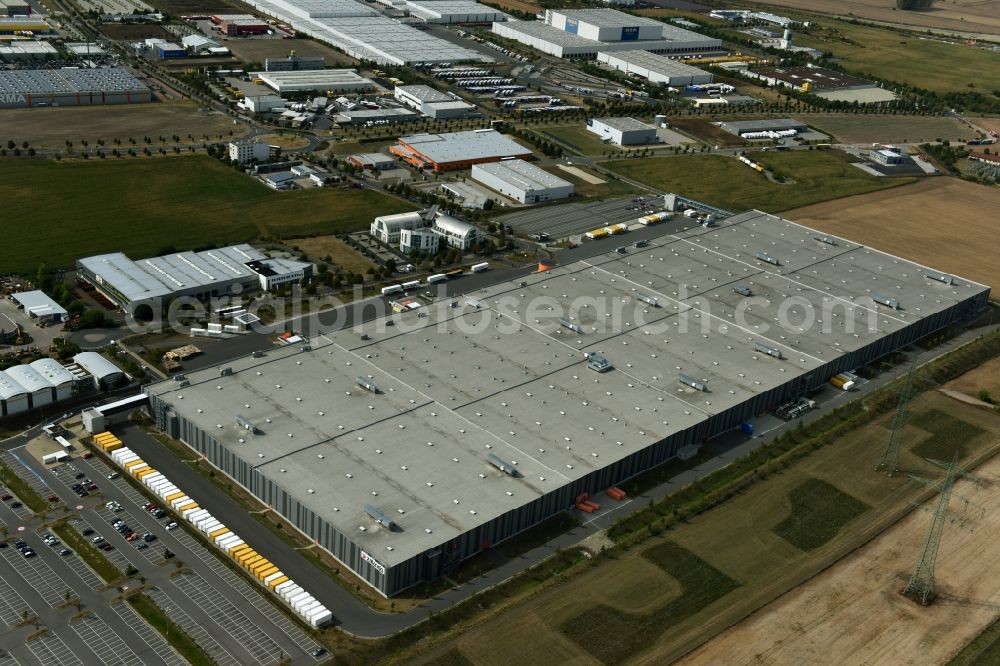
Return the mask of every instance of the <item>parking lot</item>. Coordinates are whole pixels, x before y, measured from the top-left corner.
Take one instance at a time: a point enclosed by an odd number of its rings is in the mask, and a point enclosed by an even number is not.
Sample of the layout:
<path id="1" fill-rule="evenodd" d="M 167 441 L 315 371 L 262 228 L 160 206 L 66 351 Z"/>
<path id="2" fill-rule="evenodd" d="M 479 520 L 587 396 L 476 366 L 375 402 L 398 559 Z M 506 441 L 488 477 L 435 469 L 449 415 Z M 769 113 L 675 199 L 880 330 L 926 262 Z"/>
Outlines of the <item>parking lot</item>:
<path id="1" fill-rule="evenodd" d="M 107 478 L 116 471 L 100 460 L 78 458 L 49 470 L 42 467 L 23 448 L 4 453 L 4 461 L 44 497 L 54 496 L 70 507 L 69 525 L 90 541 L 101 536 L 108 550 L 101 553 L 123 573 L 132 567 L 139 572 L 125 582 L 126 588 L 144 585 L 146 594 L 218 664 L 237 666 L 248 664 L 314 664 L 328 656 L 312 657 L 311 653 L 321 645 L 270 601 L 264 591 L 231 570 L 197 538 L 183 529 L 167 530 L 166 525 L 177 518 L 169 514 L 159 520 L 142 507 L 150 501 L 123 478 Z M 22 541 L 21 546 L 0 548 L 0 620 L 7 629 L 2 644 L 19 664 L 184 664 L 184 660 L 127 604 L 72 551 L 62 556 L 65 544 L 45 540 L 49 533 L 26 507 L 13 507 L 16 497 L 0 503 L 0 517 L 8 526 L 10 542 Z M 129 527 L 124 534 L 111 524 L 122 519 Z M 88 490 L 81 498 L 72 486 L 83 483 Z M 130 542 L 125 536 L 132 529 L 137 533 Z"/>
<path id="2" fill-rule="evenodd" d="M 554 206 L 546 206 L 500 216 L 496 222 L 510 225 L 518 232 L 526 234 L 548 233 L 554 240 L 583 234 L 593 229 L 634 220 L 647 214 L 661 210 L 662 198 L 645 197 L 646 205 L 655 202 L 655 206 L 644 207 L 631 196 L 620 199 L 590 203 L 571 203 Z"/>

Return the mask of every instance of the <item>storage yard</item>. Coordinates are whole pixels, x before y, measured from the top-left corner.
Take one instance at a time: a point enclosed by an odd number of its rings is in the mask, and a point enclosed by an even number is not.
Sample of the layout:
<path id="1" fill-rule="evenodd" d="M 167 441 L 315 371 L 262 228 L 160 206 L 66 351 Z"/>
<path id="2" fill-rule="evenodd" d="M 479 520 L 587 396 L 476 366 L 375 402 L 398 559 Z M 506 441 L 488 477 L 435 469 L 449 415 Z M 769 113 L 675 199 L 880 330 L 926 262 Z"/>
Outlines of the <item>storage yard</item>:
<path id="1" fill-rule="evenodd" d="M 167 160 L 146 160 L 129 163 L 93 160 L 89 163 L 5 162 L 0 168 L 0 196 L 10 206 L 47 220 L 48 232 L 45 245 L 38 244 L 37 230 L 30 225 L 16 225 L 8 230 L 0 251 L 0 263 L 12 271 L 31 275 L 42 261 L 53 267 L 72 267 L 78 257 L 106 252 L 110 246 L 137 257 L 155 255 L 170 247 L 181 249 L 243 242 L 263 235 L 286 236 L 367 229 L 374 209 L 385 213 L 406 211 L 413 208 L 402 201 L 368 190 L 324 188 L 278 193 L 208 157 L 175 157 L 182 163 L 166 169 Z M 108 214 L 109 206 L 130 211 L 130 223 L 147 230 L 144 234 L 122 234 L 120 218 Z M 238 207 L 218 198 L 221 191 L 241 202 Z M 22 181 L 34 183 L 30 189 L 19 186 Z M 86 234 L 78 233 L 82 225 L 88 229 Z"/>
<path id="2" fill-rule="evenodd" d="M 183 386 L 171 379 L 145 387 L 158 428 L 187 444 L 314 539 L 380 593 L 390 596 L 451 571 L 462 560 L 645 470 L 778 404 L 825 385 L 836 373 L 861 366 L 984 308 L 989 288 L 961 279 L 949 286 L 925 277 L 926 270 L 842 239 L 832 245 L 815 240 L 812 230 L 754 211 L 727 219 L 715 227 L 679 232 L 630 256 L 611 253 L 484 289 L 473 297 L 397 315 L 398 328 L 379 318 L 348 331 L 313 338 L 306 347 L 286 347 L 186 375 Z M 725 316 L 742 300 L 733 283 L 771 294 L 794 295 L 818 310 L 833 295 L 844 302 L 846 318 L 826 330 L 795 328 L 795 340 L 759 324 L 773 322 L 779 303 L 755 304 L 746 329 Z M 706 330 L 684 333 L 672 304 L 699 309 Z M 634 299 L 634 311 L 606 320 L 596 308 L 607 307 L 598 294 L 609 300 Z M 500 314 L 515 327 L 498 335 L 471 335 Z M 875 292 L 891 293 L 901 309 L 889 310 L 848 302 L 865 298 L 886 299 Z M 704 264 L 705 244 L 711 244 L 724 266 Z M 413 446 L 384 448 L 402 429 Z M 767 249 L 767 262 L 747 255 L 747 244 Z M 552 304 L 550 316 L 536 310 L 533 298 Z M 672 329 L 669 347 L 645 335 L 661 335 Z M 644 264 L 668 260 L 671 273 Z M 481 434 L 474 441 L 463 435 L 470 426 Z M 336 486 L 328 483 L 331 472 L 345 476 Z M 690 298 L 670 296 L 687 288 Z M 716 304 L 709 312 L 702 297 Z"/>
<path id="3" fill-rule="evenodd" d="M 902 542 L 893 539 L 898 511 L 912 511 L 911 503 L 926 487 L 901 473 L 891 478 L 871 470 L 887 437 L 892 413 L 819 447 L 805 458 L 779 469 L 719 506 L 600 563 L 576 577 L 506 609 L 483 624 L 416 656 L 407 655 L 409 664 L 434 664 L 450 653 L 475 666 L 496 666 L 530 658 L 541 650 L 557 663 L 670 663 L 760 608 L 746 623 L 761 630 L 752 635 L 737 624 L 739 632 L 713 650 L 713 643 L 684 663 L 811 663 L 833 661 L 848 663 L 864 661 L 862 654 L 850 652 L 885 626 L 885 637 L 907 636 L 870 643 L 878 656 L 895 663 L 924 663 L 924 658 L 905 659 L 915 649 L 942 650 L 973 634 L 987 616 L 996 616 L 995 591 L 974 589 L 963 597 L 964 583 L 988 574 L 992 558 L 965 555 L 995 548 L 995 519 L 977 520 L 967 530 L 950 525 L 938 562 L 938 581 L 948 600 L 924 610 L 898 595 L 918 557 L 932 516 L 917 510 L 903 521 Z M 932 393 L 911 404 L 911 420 L 923 425 L 907 426 L 902 462 L 904 468 L 934 479 L 941 470 L 920 460 L 919 445 L 941 432 L 934 422 L 944 410 L 968 430 L 963 460 L 1000 442 L 1000 423 L 994 414 Z M 829 529 L 824 542 L 801 549 L 777 533 L 793 517 L 807 530 L 821 525 Z M 784 612 L 772 623 L 769 603 L 782 594 L 796 600 L 800 586 L 825 593 L 808 595 L 809 607 L 796 605 L 800 615 Z M 959 624 L 976 607 L 968 628 L 954 627 L 958 637 L 918 620 L 921 613 Z M 792 498 L 806 487 L 832 501 L 830 505 L 795 506 Z M 851 576 L 828 581 L 847 561 L 819 575 L 830 583 L 816 586 L 809 579 L 846 555 Z M 851 500 L 862 503 L 863 511 L 850 517 L 830 508 Z M 840 622 L 841 608 L 867 603 L 862 612 Z M 861 551 L 854 550 L 887 528 L 891 530 Z M 997 493 L 991 485 L 979 495 L 985 502 Z M 813 645 L 795 642 L 805 634 L 818 637 Z M 972 492 L 971 484 L 961 485 L 963 495 Z M 936 453 L 949 459 L 947 446 Z M 530 634 L 531 641 L 515 639 Z"/>
<path id="4" fill-rule="evenodd" d="M 1000 191 L 953 178 L 939 177 L 896 189 L 867 194 L 796 209 L 786 213 L 793 218 L 829 233 L 842 234 L 886 251 L 948 271 L 962 271 L 971 278 L 990 285 L 1000 285 L 1000 247 L 995 243 L 985 243 L 984 239 L 992 238 L 996 232 L 994 216 L 982 214 L 1000 208 Z M 873 224 L 872 220 L 883 220 L 891 218 L 893 224 Z"/>

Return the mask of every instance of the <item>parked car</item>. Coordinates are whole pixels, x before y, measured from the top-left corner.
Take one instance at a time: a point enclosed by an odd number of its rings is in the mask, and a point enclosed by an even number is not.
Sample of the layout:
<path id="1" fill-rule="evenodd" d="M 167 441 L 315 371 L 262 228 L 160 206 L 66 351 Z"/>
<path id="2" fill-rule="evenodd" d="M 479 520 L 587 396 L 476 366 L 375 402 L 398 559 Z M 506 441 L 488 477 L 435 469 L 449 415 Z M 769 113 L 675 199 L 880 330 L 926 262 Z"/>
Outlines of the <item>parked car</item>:
<path id="1" fill-rule="evenodd" d="M 163 509 L 157 509 L 154 513 L 153 511 L 153 516 L 158 519 L 161 519 L 167 516 L 167 512 Z"/>
<path id="2" fill-rule="evenodd" d="M 140 541 L 135 546 L 137 550 L 141 550 L 149 547 L 148 546 L 145 542 Z"/>
<path id="3" fill-rule="evenodd" d="M 62 548 L 58 553 L 62 556 L 67 556 L 72 554 L 71 550 L 67 548 Z"/>
<path id="4" fill-rule="evenodd" d="M 149 532 L 147 532 L 142 535 L 142 539 L 146 542 L 151 542 L 156 540 L 157 536 L 156 535 Z"/>
<path id="5" fill-rule="evenodd" d="M 171 522 L 166 525 L 166 529 L 169 530 L 173 530 L 177 528 L 178 524 L 175 522 Z"/>
<path id="6" fill-rule="evenodd" d="M 81 479 L 85 478 L 86 475 L 82 472 L 78 472 L 75 476 L 74 478 L 78 480 Z"/>
<path id="7" fill-rule="evenodd" d="M 9 494 L 5 494 L 1 496 L 0 495 L 0 500 L 4 501 L 8 501 L 12 499 L 13 499 L 13 495 Z"/>
<path id="8" fill-rule="evenodd" d="M 117 472 L 113 472 L 109 474 L 108 473 L 107 478 L 110 480 L 117 479 L 121 475 Z"/>
<path id="9" fill-rule="evenodd" d="M 94 544 L 100 544 L 104 542 L 105 540 L 103 536 L 98 535 L 90 540 Z"/>
<path id="10" fill-rule="evenodd" d="M 54 495 L 50 495 L 47 499 L 49 500 L 47 501 L 54 503 L 59 501 L 58 497 Z"/>
<path id="11" fill-rule="evenodd" d="M 93 457 L 93 453 L 88 451 L 84 453 L 82 457 L 85 459 L 90 459 Z"/>
<path id="12" fill-rule="evenodd" d="M 19 501 L 14 501 L 9 505 L 13 508 L 19 508 L 23 506 L 23 504 Z"/>
<path id="13" fill-rule="evenodd" d="M 94 530 L 91 528 L 87 528 L 83 530 L 82 534 L 85 536 L 89 536 L 93 534 L 94 534 Z"/>

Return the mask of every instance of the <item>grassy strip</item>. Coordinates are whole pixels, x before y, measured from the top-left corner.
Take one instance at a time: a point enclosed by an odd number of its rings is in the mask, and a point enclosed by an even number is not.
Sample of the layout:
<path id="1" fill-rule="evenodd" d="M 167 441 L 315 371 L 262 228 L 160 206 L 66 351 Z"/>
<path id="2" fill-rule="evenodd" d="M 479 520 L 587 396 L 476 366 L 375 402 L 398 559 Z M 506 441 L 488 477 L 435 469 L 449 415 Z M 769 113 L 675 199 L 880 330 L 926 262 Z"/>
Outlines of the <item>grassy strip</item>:
<path id="1" fill-rule="evenodd" d="M 63 520 L 52 525 L 52 530 L 68 547 L 72 548 L 79 557 L 107 583 L 117 582 L 122 579 L 122 572 L 116 567 L 97 549 L 84 537 Z"/>
<path id="2" fill-rule="evenodd" d="M 948 662 L 947 666 L 973 666 L 995 664 L 1000 663 L 1000 620 L 997 620 L 987 627 Z"/>
<path id="3" fill-rule="evenodd" d="M 138 614 L 144 618 L 146 622 L 162 635 L 165 640 L 188 662 L 193 666 L 212 666 L 214 663 L 207 653 L 177 625 L 168 618 L 155 604 L 150 597 L 141 593 L 128 596 L 127 601 Z"/>
<path id="4" fill-rule="evenodd" d="M 12 493 L 18 497 L 29 509 L 36 513 L 40 513 L 48 510 L 49 506 L 46 500 L 39 495 L 30 485 L 5 464 L 0 463 L 0 481 L 10 489 Z"/>
<path id="5" fill-rule="evenodd" d="M 791 506 L 790 515 L 773 529 L 774 533 L 803 551 L 808 552 L 825 544 L 834 538 L 845 525 L 868 510 L 870 506 L 822 480 L 813 478 L 805 481 L 794 488 L 789 495 Z"/>
<path id="6" fill-rule="evenodd" d="M 965 456 L 966 450 L 965 442 L 969 441 L 983 434 L 984 430 L 974 425 L 939 410 L 932 411 L 914 416 L 910 421 L 911 425 L 931 433 L 931 437 L 919 443 L 913 448 L 913 452 L 920 457 L 948 461 L 956 454 L 961 458 Z"/>
<path id="7" fill-rule="evenodd" d="M 675 624 L 700 611 L 741 585 L 685 548 L 667 540 L 648 549 L 642 556 L 658 566 L 681 584 L 682 592 L 656 609 L 646 613 L 630 613 L 603 604 L 586 610 L 561 625 L 560 631 L 604 664 L 623 662 L 649 646 L 652 632 Z"/>

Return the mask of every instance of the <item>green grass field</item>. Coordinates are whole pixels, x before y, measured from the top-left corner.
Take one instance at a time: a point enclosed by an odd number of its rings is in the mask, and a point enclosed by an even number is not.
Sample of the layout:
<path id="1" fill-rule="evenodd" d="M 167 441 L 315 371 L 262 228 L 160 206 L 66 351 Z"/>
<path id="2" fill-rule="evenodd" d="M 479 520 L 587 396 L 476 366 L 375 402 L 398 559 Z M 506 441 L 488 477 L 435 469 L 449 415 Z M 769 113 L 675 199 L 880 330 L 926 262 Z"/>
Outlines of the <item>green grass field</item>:
<path id="1" fill-rule="evenodd" d="M 576 199 L 600 199 L 608 197 L 616 197 L 637 192 L 637 188 L 629 184 L 619 180 L 610 179 L 605 175 L 583 166 L 575 167 L 606 182 L 597 184 L 588 182 L 572 173 L 555 167 L 551 167 L 544 169 L 558 177 L 574 184 Z"/>
<path id="2" fill-rule="evenodd" d="M 788 151 L 763 154 L 755 153 L 754 157 L 771 169 L 778 169 L 795 182 L 790 184 L 775 184 L 732 157 L 702 155 L 663 157 L 606 162 L 602 165 L 622 175 L 661 189 L 736 211 L 754 208 L 769 212 L 776 212 L 810 204 L 914 182 L 914 178 L 898 178 L 874 177 L 850 165 L 846 155 L 838 151 Z"/>
<path id="3" fill-rule="evenodd" d="M 950 44 L 921 38 L 915 35 L 904 35 L 884 29 L 861 26 L 833 19 L 809 17 L 815 23 L 809 34 L 797 33 L 794 38 L 796 44 L 832 53 L 846 69 L 938 92 L 975 90 L 988 95 L 1000 89 L 1000 67 L 996 67 L 996 54 L 982 49 L 970 48 L 961 44 Z"/>
<path id="4" fill-rule="evenodd" d="M 1000 620 L 997 620 L 987 628 L 948 662 L 947 666 L 990 666 L 1000 663 Z"/>
<path id="5" fill-rule="evenodd" d="M 619 147 L 609 144 L 605 144 L 597 135 L 587 131 L 583 125 L 547 127 L 535 130 L 541 135 L 561 141 L 573 151 L 581 155 L 599 156 L 603 153 L 621 149 Z"/>
<path id="6" fill-rule="evenodd" d="M 843 527 L 869 509 L 868 505 L 843 492 L 831 484 L 819 479 L 807 479 L 788 493 L 791 506 L 789 516 L 773 528 L 776 534 L 803 551 L 809 551 L 824 545 L 835 537 Z"/>
<path id="7" fill-rule="evenodd" d="M 127 601 L 132 607 L 137 612 L 189 663 L 193 666 L 210 666 L 215 663 L 203 649 L 162 611 L 147 594 L 139 593 L 128 597 Z"/>
<path id="8" fill-rule="evenodd" d="M 671 598 L 664 594 L 665 602 L 654 610 L 644 613 L 628 613 L 608 605 L 600 605 L 585 610 L 561 625 L 560 631 L 583 648 L 594 657 L 606 664 L 622 662 L 649 646 L 645 639 L 651 631 L 658 632 L 703 609 L 741 585 L 688 550 L 669 540 L 646 549 L 641 555 L 680 583 L 680 593 Z"/>
<path id="9" fill-rule="evenodd" d="M 962 458 L 966 453 L 965 442 L 983 434 L 983 430 L 976 426 L 942 411 L 937 410 L 916 415 L 910 420 L 910 424 L 932 434 L 929 438 L 919 443 L 913 448 L 913 452 L 920 457 L 948 461 L 957 453 Z"/>
<path id="10" fill-rule="evenodd" d="M 279 192 L 206 156 L 128 161 L 96 160 L 69 163 L 11 160 L 0 162 L 0 198 L 5 204 L 4 244 L 0 245 L 0 273 L 32 273 L 42 261 L 53 267 L 73 267 L 76 258 L 120 250 L 134 258 L 153 255 L 165 248 L 186 249 L 248 241 L 263 236 L 289 237 L 366 229 L 374 216 L 412 210 L 405 202 L 368 190 L 334 188 Z"/>

